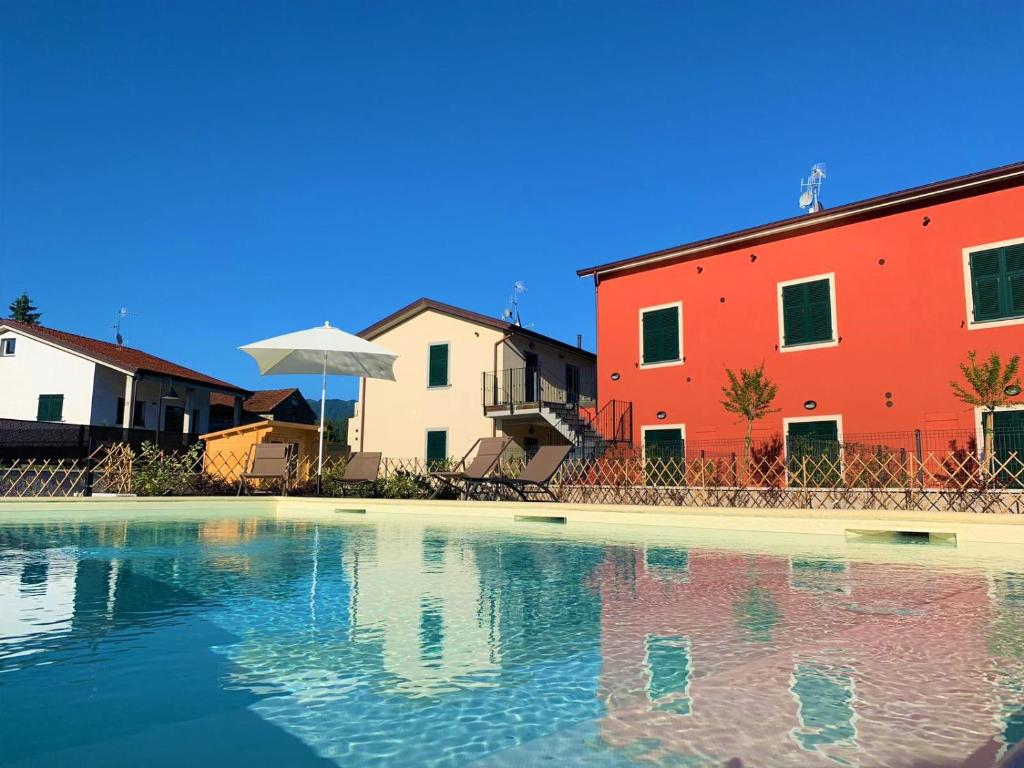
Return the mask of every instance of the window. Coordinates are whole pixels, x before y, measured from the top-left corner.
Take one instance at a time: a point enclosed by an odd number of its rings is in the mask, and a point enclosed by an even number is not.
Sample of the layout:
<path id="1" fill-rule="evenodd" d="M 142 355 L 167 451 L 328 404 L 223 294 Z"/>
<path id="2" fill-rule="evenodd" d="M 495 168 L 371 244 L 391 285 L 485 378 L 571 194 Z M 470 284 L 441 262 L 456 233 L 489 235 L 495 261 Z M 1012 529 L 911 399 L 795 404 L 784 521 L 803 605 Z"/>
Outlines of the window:
<path id="1" fill-rule="evenodd" d="M 426 437 L 426 462 L 429 469 L 434 469 L 444 464 L 448 458 L 447 435 L 447 430 L 442 429 L 427 430 Z"/>
<path id="2" fill-rule="evenodd" d="M 39 396 L 38 402 L 37 417 L 37 421 L 62 421 L 62 416 L 64 395 L 60 394 L 45 394 Z"/>
<path id="3" fill-rule="evenodd" d="M 682 636 L 669 636 L 647 635 L 646 640 L 645 665 L 647 669 L 647 697 L 657 710 L 682 715 L 691 715 L 692 705 L 689 695 L 689 688 L 692 672 L 689 638 Z"/>
<path id="4" fill-rule="evenodd" d="M 449 374 L 449 343 L 429 344 L 428 367 L 428 387 L 446 387 L 450 385 Z"/>
<path id="5" fill-rule="evenodd" d="M 824 275 L 779 284 L 779 304 L 780 348 L 784 350 L 795 347 L 830 346 L 836 343 L 835 316 L 834 276 Z"/>
<path id="6" fill-rule="evenodd" d="M 968 266 L 973 320 L 977 323 L 1019 318 L 1024 318 L 1024 242 L 968 253 Z"/>
<path id="7" fill-rule="evenodd" d="M 681 362 L 682 348 L 681 319 L 681 302 L 669 305 L 647 308 L 640 310 L 641 322 L 641 363 L 644 366 L 663 365 Z"/>
<path id="8" fill-rule="evenodd" d="M 16 342 L 16 338 L 10 337 L 0 340 L 0 356 L 12 356 L 15 354 Z"/>

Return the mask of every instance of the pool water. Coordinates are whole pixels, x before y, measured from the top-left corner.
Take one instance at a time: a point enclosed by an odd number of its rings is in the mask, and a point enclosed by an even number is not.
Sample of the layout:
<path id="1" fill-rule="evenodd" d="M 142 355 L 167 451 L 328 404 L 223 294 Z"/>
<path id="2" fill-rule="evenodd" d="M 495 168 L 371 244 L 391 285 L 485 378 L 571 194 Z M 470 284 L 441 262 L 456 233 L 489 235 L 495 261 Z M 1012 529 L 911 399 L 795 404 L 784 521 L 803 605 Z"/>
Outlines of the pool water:
<path id="1" fill-rule="evenodd" d="M 535 765 L 635 766 L 994 765 L 1024 736 L 1024 560 L 988 560 L 923 546 L 857 545 L 832 538 L 606 529 L 575 535 L 571 528 L 537 524 L 458 525 L 405 516 L 318 521 L 255 515 L 243 518 L 0 524 L 0 764 L 19 766 L 514 766 Z"/>

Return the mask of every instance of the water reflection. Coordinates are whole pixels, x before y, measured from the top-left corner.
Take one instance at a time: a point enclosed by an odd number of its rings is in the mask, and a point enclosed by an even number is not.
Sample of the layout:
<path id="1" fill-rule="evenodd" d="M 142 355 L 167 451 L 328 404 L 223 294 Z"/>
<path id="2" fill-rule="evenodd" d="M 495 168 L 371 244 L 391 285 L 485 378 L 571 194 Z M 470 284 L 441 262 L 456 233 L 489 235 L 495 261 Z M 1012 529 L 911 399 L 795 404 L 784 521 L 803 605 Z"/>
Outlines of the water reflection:
<path id="1" fill-rule="evenodd" d="M 548 758 L 571 765 L 627 766 L 739 765 L 992 765 L 1024 736 L 1024 573 L 990 568 L 933 566 L 803 548 L 783 555 L 654 541 L 644 545 L 533 535 L 507 530 L 451 528 L 414 521 L 325 524 L 258 519 L 184 522 L 0 526 L 0 764 L 22 760 L 108 766 L 128 755 L 182 758 L 187 743 L 209 762 L 304 765 L 522 765 Z"/>

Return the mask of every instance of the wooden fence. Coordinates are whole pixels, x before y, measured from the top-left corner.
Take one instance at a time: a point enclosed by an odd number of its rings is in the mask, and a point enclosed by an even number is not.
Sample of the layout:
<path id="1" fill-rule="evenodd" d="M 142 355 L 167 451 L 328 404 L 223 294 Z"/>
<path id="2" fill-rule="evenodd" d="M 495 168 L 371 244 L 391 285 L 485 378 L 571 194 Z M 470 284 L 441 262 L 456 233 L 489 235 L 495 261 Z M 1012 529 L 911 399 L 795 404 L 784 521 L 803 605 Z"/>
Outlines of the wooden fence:
<path id="1" fill-rule="evenodd" d="M 615 449 L 599 458 L 568 460 L 553 478 L 551 488 L 563 502 L 720 507 L 913 510 L 1024 513 L 1024 458 L 1013 452 L 983 461 L 974 451 L 955 447 L 916 454 L 904 450 L 860 449 L 856 446 L 842 446 L 836 449 L 790 455 L 754 456 L 746 471 L 737 455 L 680 457 L 649 456 L 636 449 Z M 0 468 L 0 497 L 68 497 L 93 494 L 185 495 L 235 494 L 237 477 L 246 468 L 247 456 L 226 454 L 206 457 L 199 448 L 176 452 L 118 444 L 97 449 L 85 459 L 7 461 Z M 408 492 L 429 495 L 428 467 L 422 459 L 385 458 L 382 463 L 380 487 L 370 491 L 386 496 L 389 480 L 413 478 L 417 484 Z M 295 465 L 293 494 L 315 494 L 315 458 L 303 457 Z M 527 460 L 521 455 L 506 455 L 498 470 L 503 474 L 516 477 Z M 343 460 L 327 464 L 324 487 L 326 494 L 338 491 L 328 480 L 344 470 Z"/>

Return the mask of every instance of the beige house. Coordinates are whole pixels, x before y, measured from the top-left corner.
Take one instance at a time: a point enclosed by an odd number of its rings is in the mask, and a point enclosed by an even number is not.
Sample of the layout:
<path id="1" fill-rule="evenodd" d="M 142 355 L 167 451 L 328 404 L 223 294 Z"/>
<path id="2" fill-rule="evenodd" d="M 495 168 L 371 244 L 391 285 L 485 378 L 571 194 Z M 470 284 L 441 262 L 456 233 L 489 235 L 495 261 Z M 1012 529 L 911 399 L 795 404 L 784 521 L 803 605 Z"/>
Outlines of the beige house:
<path id="1" fill-rule="evenodd" d="M 480 436 L 507 435 L 524 451 L 541 445 L 570 443 L 590 449 L 603 438 L 591 418 L 596 414 L 596 356 L 577 345 L 568 344 L 515 324 L 428 299 L 420 299 L 365 329 L 359 335 L 397 353 L 396 381 L 363 380 L 349 438 L 355 450 L 382 451 L 386 457 L 434 460 L 463 456 Z"/>

